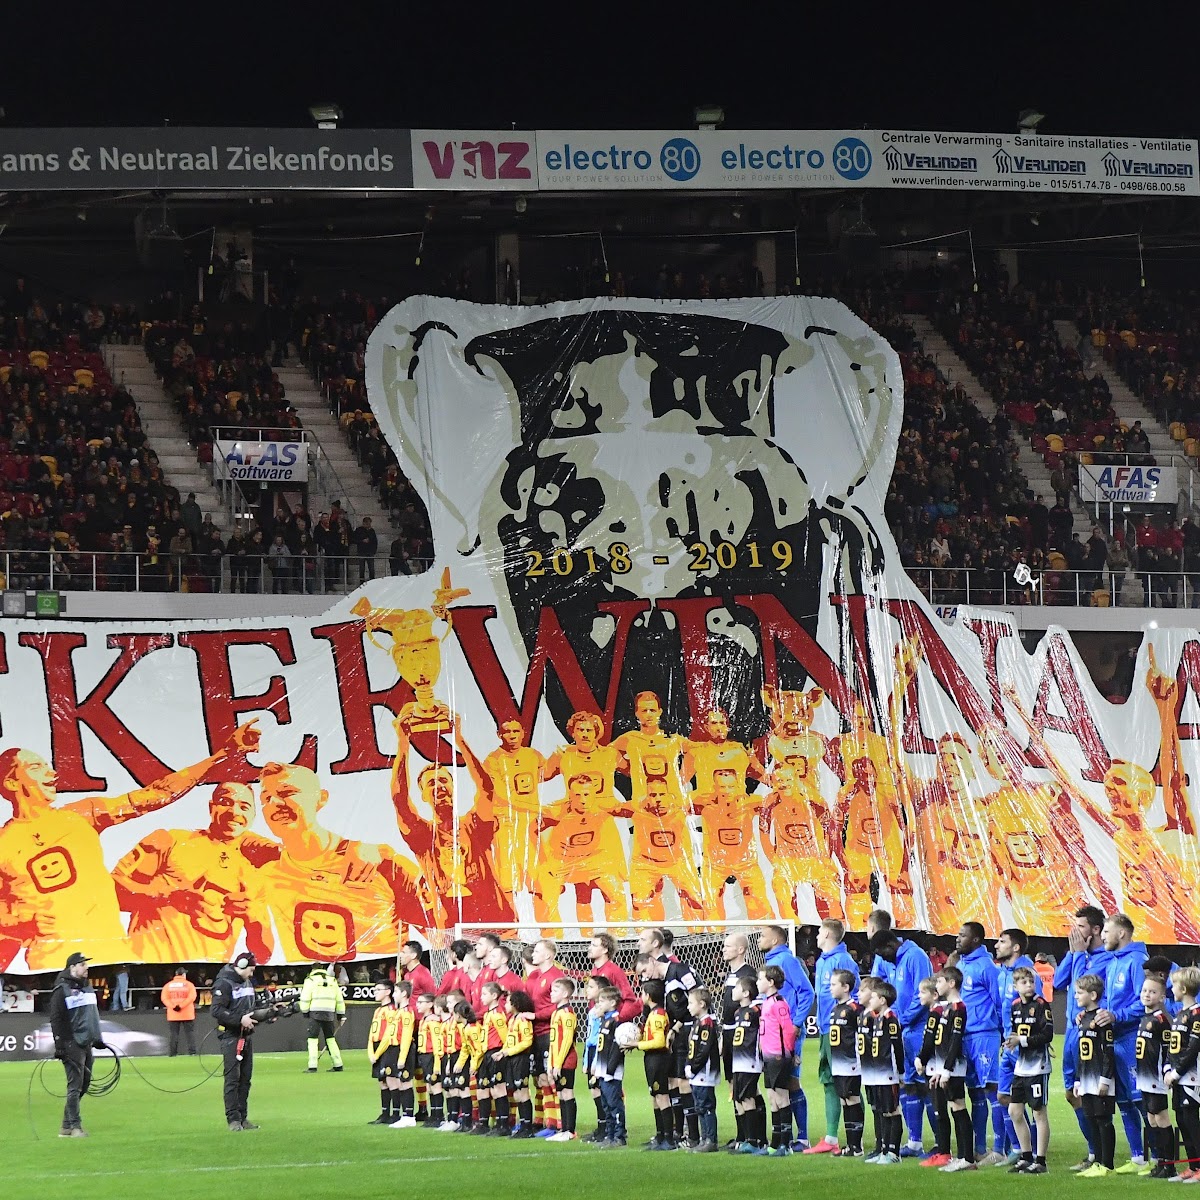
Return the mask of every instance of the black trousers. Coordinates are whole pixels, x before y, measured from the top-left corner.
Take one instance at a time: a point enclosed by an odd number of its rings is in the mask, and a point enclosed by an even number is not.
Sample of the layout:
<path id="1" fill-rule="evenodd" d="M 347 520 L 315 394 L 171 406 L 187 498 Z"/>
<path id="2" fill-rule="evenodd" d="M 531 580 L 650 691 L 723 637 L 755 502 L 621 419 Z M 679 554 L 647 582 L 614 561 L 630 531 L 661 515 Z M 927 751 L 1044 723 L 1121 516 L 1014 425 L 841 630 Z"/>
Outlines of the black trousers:
<path id="1" fill-rule="evenodd" d="M 193 1021 L 169 1021 L 169 1056 L 177 1056 L 181 1032 L 186 1035 L 187 1053 L 196 1055 L 196 1048 Z"/>
<path id="2" fill-rule="evenodd" d="M 63 1119 L 63 1128 L 81 1128 L 80 1103 L 91 1081 L 93 1062 L 93 1050 L 89 1047 L 81 1047 L 72 1040 L 65 1046 L 63 1060 L 67 1088 Z"/>
<path id="3" fill-rule="evenodd" d="M 247 1117 L 247 1104 L 253 1070 L 253 1058 L 252 1039 L 248 1037 L 244 1041 L 237 1037 L 221 1037 L 224 1067 L 224 1106 L 227 1121 L 244 1121 Z M 239 1042 L 242 1046 L 242 1059 L 237 1060 Z"/>

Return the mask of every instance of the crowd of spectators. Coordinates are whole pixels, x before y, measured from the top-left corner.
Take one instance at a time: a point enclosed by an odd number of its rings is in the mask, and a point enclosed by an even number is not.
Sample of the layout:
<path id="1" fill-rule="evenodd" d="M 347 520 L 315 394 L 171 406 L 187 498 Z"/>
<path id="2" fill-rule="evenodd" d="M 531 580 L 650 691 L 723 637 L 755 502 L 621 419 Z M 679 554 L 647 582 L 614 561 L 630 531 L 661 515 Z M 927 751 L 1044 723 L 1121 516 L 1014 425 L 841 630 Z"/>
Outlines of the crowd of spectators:
<path id="1" fill-rule="evenodd" d="M 169 293 L 141 314 L 122 307 L 43 305 L 19 281 L 0 309 L 0 459 L 0 544 L 15 580 L 33 582 L 53 549 L 57 586 L 117 587 L 308 591 L 349 587 L 375 575 L 377 555 L 385 554 L 392 574 L 425 570 L 434 550 L 423 504 L 376 425 L 363 390 L 366 338 L 394 300 L 341 292 L 326 301 L 296 292 L 230 320 L 229 305 L 184 307 Z M 884 509 L 905 564 L 936 601 L 970 600 L 1014 603 L 1107 589 L 1119 603 L 1122 579 L 1140 578 L 1147 604 L 1183 603 L 1193 588 L 1165 582 L 1171 574 L 1189 579 L 1200 556 L 1200 534 L 1187 522 L 1109 535 L 1098 529 L 1087 542 L 1074 535 L 1070 503 L 1078 457 L 1150 451 L 1142 428 L 1120 429 L 1103 377 L 1089 373 L 1075 348 L 1061 344 L 1051 318 L 1075 305 L 1081 327 L 1133 382 L 1152 378 L 1182 401 L 1199 387 L 1179 360 L 1199 349 L 1184 302 L 1144 296 L 1136 309 L 1103 292 L 1067 296 L 1060 287 L 1010 288 L 1002 273 L 979 292 L 933 273 L 811 279 L 800 291 L 839 297 L 891 342 L 901 355 L 906 391 L 905 422 Z M 391 521 L 388 531 L 352 523 L 338 505 L 316 516 L 272 491 L 263 493 L 251 516 L 225 538 L 192 497 L 184 499 L 167 485 L 129 395 L 111 382 L 96 351 L 103 340 L 140 338 L 175 404 L 183 430 L 201 461 L 211 461 L 213 426 L 261 430 L 264 438 L 291 438 L 300 425 L 277 370 L 296 353 L 313 374 Z M 711 274 L 668 267 L 610 270 L 601 259 L 565 272 L 547 296 L 646 294 L 677 298 L 753 294 L 762 282 L 746 262 Z M 951 343 L 997 400 L 997 416 L 985 418 L 961 387 L 949 384 L 917 339 L 907 314 L 931 308 Z M 1050 466 L 1052 497 L 1032 496 L 1016 464 L 1018 436 L 1028 437 Z M 1012 571 L 1024 562 L 1043 590 L 1013 589 Z M 1127 331 L 1175 325 L 1153 348 Z M 474 289 L 466 277 L 447 282 L 445 291 L 472 297 Z M 109 554 L 96 569 L 87 552 Z M 14 551 L 40 551 L 26 563 Z"/>
<path id="2" fill-rule="evenodd" d="M 1189 438 L 1200 438 L 1200 328 L 1196 322 L 1200 309 L 1200 294 L 1193 290 L 1172 292 L 1146 288 L 1127 293 L 1115 289 L 1082 289 L 1075 298 L 1074 308 L 1077 327 L 1093 346 L 1117 371 L 1134 392 L 1150 406 L 1165 423 L 1182 422 Z"/>
<path id="3" fill-rule="evenodd" d="M 1062 463 L 1072 467 L 1080 454 L 1121 454 L 1127 449 L 1125 436 L 1114 412 L 1107 382 L 1099 372 L 1088 373 L 1076 346 L 1062 344 L 1052 318 L 1065 305 L 1061 290 L 1049 285 L 1040 288 L 1010 287 L 1003 274 L 979 291 L 949 282 L 937 305 L 937 318 L 948 341 L 994 398 L 997 406 L 1024 432 L 1052 470 Z"/>
<path id="4" fill-rule="evenodd" d="M 132 396 L 112 382 L 99 350 L 104 340 L 132 341 L 139 332 L 139 319 L 131 307 L 59 302 L 45 305 L 20 277 L 0 300 L 0 555 L 6 586 L 41 586 L 53 579 L 55 588 L 128 587 L 142 570 L 150 583 L 168 574 L 168 545 L 180 520 L 180 497 L 165 481 L 154 450 L 148 445 Z"/>

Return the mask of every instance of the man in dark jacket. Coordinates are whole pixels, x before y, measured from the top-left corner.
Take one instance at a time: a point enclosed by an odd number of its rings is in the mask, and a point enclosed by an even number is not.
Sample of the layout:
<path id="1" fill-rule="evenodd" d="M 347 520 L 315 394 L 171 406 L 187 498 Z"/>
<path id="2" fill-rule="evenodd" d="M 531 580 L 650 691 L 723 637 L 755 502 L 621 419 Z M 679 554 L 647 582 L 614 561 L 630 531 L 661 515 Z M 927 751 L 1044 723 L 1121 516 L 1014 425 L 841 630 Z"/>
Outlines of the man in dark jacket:
<path id="1" fill-rule="evenodd" d="M 56 979 L 51 999 L 50 1018 L 56 1056 L 63 1062 L 67 1084 L 66 1100 L 60 1137 L 88 1137 L 81 1126 L 80 1103 L 91 1081 L 94 1049 L 103 1049 L 96 995 L 88 979 L 88 958 L 80 952 L 73 952 L 68 958 L 65 968 Z"/>
<path id="2" fill-rule="evenodd" d="M 368 579 L 375 579 L 375 559 L 378 549 L 378 537 L 372 526 L 371 517 L 363 517 L 358 528 L 354 531 L 353 538 L 358 558 L 359 580 L 360 585 Z"/>
<path id="3" fill-rule="evenodd" d="M 229 1130 L 234 1132 L 256 1130 L 259 1126 L 247 1120 L 247 1104 L 253 1069 L 252 1033 L 257 1023 L 253 1015 L 255 1008 L 255 989 L 250 981 L 257 964 L 253 954 L 245 952 L 221 968 L 213 984 L 211 1013 L 218 1026 L 218 1036 L 224 1060 L 224 1107 Z"/>

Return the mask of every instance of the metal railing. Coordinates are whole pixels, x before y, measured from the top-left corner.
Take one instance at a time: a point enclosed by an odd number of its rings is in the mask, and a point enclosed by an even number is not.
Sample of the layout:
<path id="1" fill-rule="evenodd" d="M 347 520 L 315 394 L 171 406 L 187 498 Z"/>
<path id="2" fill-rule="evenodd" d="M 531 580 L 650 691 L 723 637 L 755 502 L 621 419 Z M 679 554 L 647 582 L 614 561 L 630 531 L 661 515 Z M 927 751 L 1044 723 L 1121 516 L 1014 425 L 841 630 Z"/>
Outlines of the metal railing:
<path id="1" fill-rule="evenodd" d="M 1183 607 L 1200 605 L 1200 567 L 1190 571 L 1150 572 L 1132 570 L 1127 572 L 1051 570 L 1045 569 L 1026 584 L 1018 583 L 1010 570 L 968 568 L 909 566 L 905 571 L 924 596 L 934 605 L 1019 606 L 1024 605 L 1152 607 Z"/>
<path id="2" fill-rule="evenodd" d="M 372 557 L 315 555 L 289 557 L 119 552 L 4 551 L 0 552 L 4 586 L 11 589 L 120 592 L 193 592 L 266 594 L 344 594 L 379 576 L 422 573 L 432 565 L 432 560 L 421 558 L 392 559 L 381 552 Z"/>
<path id="3" fill-rule="evenodd" d="M 210 426 L 210 432 L 214 440 L 239 442 L 243 441 L 280 442 L 300 442 L 312 440 L 311 430 L 277 426 L 218 426 Z"/>
<path id="4" fill-rule="evenodd" d="M 334 556 L 320 554 L 299 556 L 174 554 L 170 553 L 26 551 L 0 551 L 4 587 L 68 591 L 205 592 L 275 594 L 343 594 L 378 576 L 422 573 L 432 567 L 432 558 L 392 558 L 383 552 L 362 560 L 357 554 Z M 907 568 L 907 575 L 933 605 L 1019 606 L 1026 605 L 1157 607 L 1200 606 L 1200 563 L 1192 570 L 1165 572 L 1045 571 L 1022 586 L 1009 570 L 915 566 Z"/>

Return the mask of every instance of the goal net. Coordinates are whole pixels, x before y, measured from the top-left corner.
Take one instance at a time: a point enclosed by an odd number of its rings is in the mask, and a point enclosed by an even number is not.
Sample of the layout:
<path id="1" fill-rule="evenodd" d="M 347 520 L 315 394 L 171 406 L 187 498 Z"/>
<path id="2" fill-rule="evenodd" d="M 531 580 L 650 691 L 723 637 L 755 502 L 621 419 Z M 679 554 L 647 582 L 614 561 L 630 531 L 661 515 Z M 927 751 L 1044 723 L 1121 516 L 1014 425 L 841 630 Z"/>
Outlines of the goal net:
<path id="1" fill-rule="evenodd" d="M 522 961 L 522 951 L 543 937 L 555 940 L 557 965 L 580 985 L 576 995 L 576 1007 L 581 1013 L 586 1008 L 581 985 L 593 972 L 588 952 L 593 935 L 609 932 L 617 942 L 616 964 L 629 976 L 636 992 L 635 961 L 639 951 L 639 935 L 645 929 L 664 929 L 674 935 L 670 953 L 691 967 L 699 983 L 720 991 L 729 972 L 722 951 L 728 933 L 741 933 L 747 938 L 747 962 L 755 968 L 763 964 L 764 954 L 759 944 L 761 926 L 738 922 L 710 921 L 696 924 L 669 920 L 665 922 L 623 922 L 614 926 L 591 925 L 581 929 L 579 924 L 542 925 L 514 928 L 513 924 L 460 924 L 455 927 L 454 937 L 474 944 L 483 933 L 495 934 L 513 952 L 513 969 L 523 976 L 528 973 L 528 965 Z M 438 980 L 449 965 L 446 950 L 431 950 L 432 970 Z M 794 922 L 770 922 L 785 930 L 789 947 L 794 951 L 796 927 Z"/>

